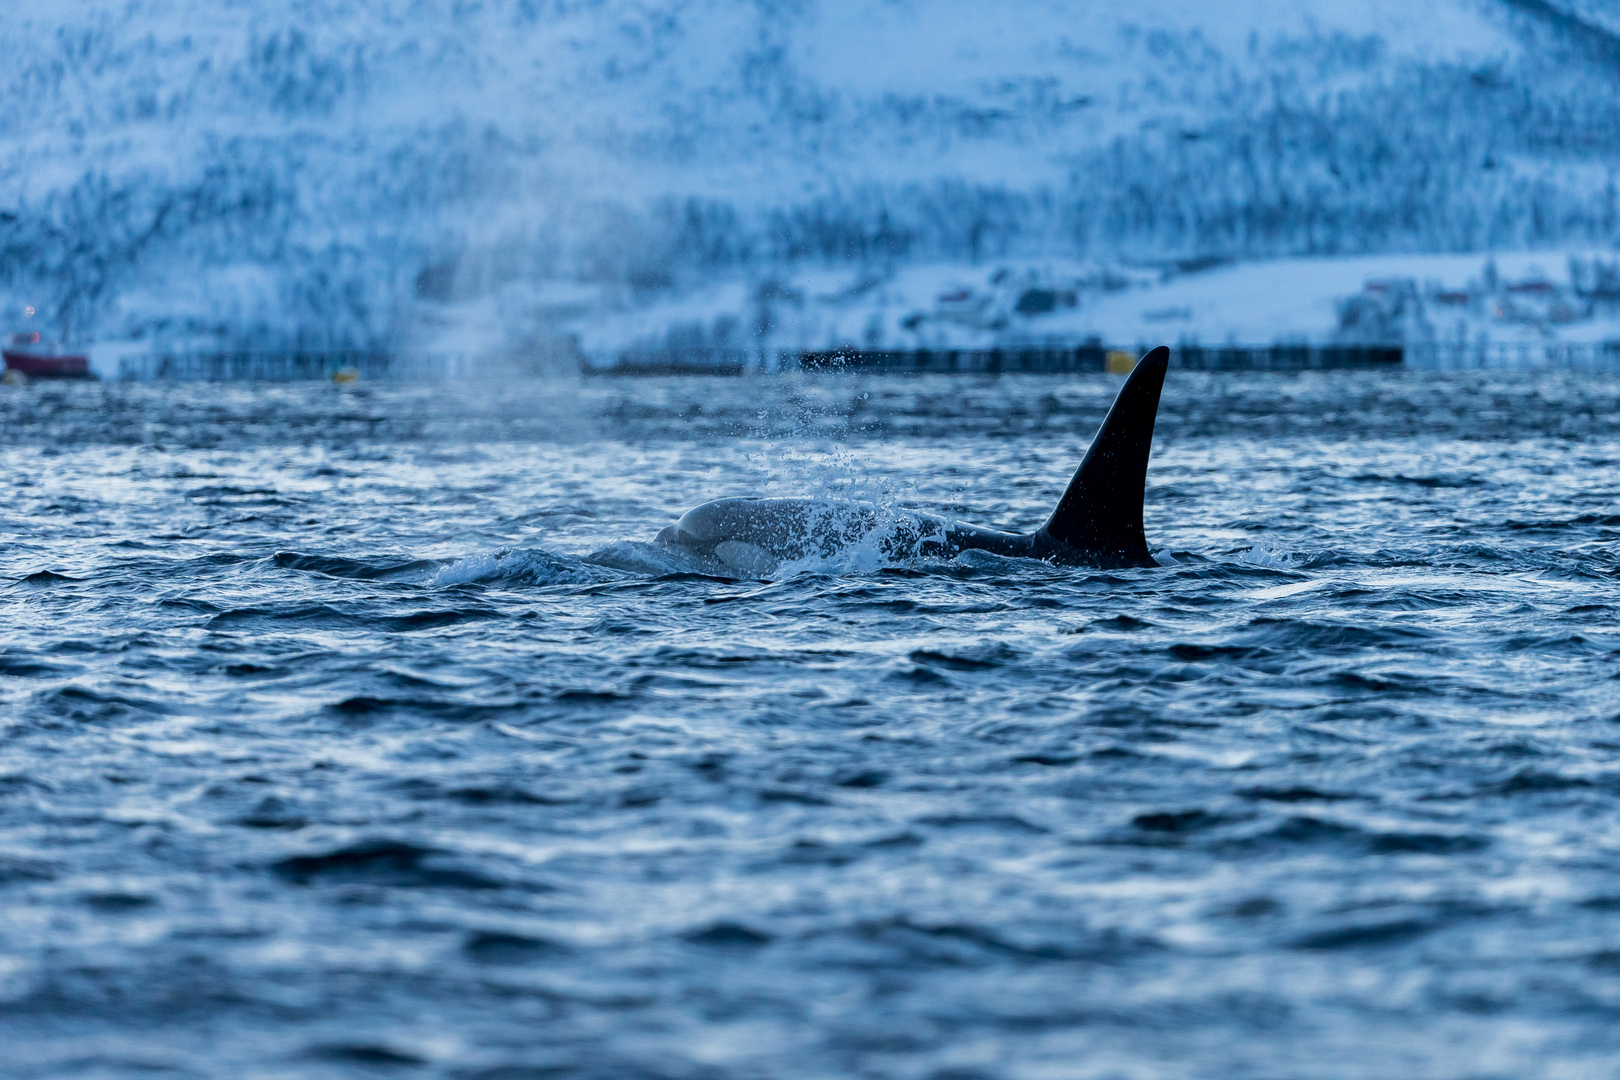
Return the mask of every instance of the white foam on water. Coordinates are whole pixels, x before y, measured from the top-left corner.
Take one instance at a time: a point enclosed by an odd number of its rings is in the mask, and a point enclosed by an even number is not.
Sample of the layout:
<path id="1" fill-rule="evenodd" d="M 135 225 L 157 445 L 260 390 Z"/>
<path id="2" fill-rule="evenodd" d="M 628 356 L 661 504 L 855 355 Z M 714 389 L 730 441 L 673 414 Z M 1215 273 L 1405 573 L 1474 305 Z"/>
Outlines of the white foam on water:
<path id="1" fill-rule="evenodd" d="M 1309 556 L 1304 553 L 1275 546 L 1268 542 L 1262 542 L 1236 554 L 1237 561 L 1245 565 L 1271 569 L 1290 570 L 1297 569 Z"/>
<path id="2" fill-rule="evenodd" d="M 425 583 L 428 588 L 441 588 L 473 583 L 500 583 L 534 585 L 592 584 L 616 579 L 623 576 L 610 567 L 589 563 L 577 558 L 536 549 L 518 549 L 472 555 L 454 561 L 434 573 Z"/>

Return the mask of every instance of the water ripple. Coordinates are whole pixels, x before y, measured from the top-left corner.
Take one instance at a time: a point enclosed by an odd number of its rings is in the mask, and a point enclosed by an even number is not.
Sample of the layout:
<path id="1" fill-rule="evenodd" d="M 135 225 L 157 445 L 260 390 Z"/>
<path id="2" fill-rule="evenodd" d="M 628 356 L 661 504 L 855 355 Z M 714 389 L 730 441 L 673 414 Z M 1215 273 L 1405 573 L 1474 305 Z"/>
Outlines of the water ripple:
<path id="1" fill-rule="evenodd" d="M 971 552 L 954 561 L 815 560 L 766 582 L 649 542 L 660 527 L 705 498 L 754 493 L 866 497 L 1028 530 L 1047 512 L 1118 384 L 1111 379 L 888 377 L 609 381 L 481 387 L 37 386 L 0 392 L 0 461 L 13 496 L 0 510 L 0 595 L 0 1033 L 10 1077 L 217 1075 L 527 1077 L 1601 1076 L 1620 1051 L 1620 886 L 1610 820 L 1620 811 L 1620 473 L 1620 381 L 1593 373 L 1203 375 L 1175 372 L 1165 394 L 1145 516 L 1160 568 L 1099 573 Z"/>

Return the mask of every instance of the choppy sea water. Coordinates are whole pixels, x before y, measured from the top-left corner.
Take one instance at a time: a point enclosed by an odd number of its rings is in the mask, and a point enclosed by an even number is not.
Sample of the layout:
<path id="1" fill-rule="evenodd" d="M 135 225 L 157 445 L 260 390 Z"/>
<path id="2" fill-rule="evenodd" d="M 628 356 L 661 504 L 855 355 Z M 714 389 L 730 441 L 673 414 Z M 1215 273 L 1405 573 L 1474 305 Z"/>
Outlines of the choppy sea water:
<path id="1" fill-rule="evenodd" d="M 886 565 L 861 549 L 768 582 L 719 578 L 647 543 L 682 510 L 712 497 L 758 493 L 869 497 L 1022 530 L 1044 518 L 1118 386 L 1113 378 L 798 377 L 409 386 L 38 386 L 0 390 L 0 604 L 0 1043 L 5 1077 L 889 1078 L 1584 1077 L 1614 1073 L 1620 1041 L 1620 376 L 1586 373 L 1207 375 L 1171 371 L 1160 417 L 1145 515 L 1164 568 L 1097 573 L 971 553 L 953 562 Z"/>

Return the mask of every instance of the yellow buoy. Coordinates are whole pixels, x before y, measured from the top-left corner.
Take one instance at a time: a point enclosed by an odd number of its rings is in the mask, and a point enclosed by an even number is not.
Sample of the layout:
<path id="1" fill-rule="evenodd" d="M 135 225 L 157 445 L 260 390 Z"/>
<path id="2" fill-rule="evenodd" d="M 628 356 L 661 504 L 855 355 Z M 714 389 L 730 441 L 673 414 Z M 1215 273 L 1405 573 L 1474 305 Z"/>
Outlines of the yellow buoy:
<path id="1" fill-rule="evenodd" d="M 360 374 L 357 368 L 352 366 L 344 366 L 333 371 L 331 378 L 335 384 L 342 385 L 353 383 L 358 381 Z"/>
<path id="2" fill-rule="evenodd" d="M 1106 356 L 1106 371 L 1111 374 L 1130 374 L 1135 367 L 1136 359 L 1133 354 L 1122 350 L 1110 350 Z"/>

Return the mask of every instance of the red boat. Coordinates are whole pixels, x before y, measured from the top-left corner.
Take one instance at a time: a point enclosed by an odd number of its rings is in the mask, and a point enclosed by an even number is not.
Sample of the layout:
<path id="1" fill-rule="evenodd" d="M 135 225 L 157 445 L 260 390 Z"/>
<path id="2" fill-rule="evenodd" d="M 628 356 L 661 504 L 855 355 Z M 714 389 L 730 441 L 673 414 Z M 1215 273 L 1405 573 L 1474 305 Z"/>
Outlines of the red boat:
<path id="1" fill-rule="evenodd" d="M 86 355 L 70 353 L 60 346 L 41 342 L 39 333 L 13 334 L 10 344 L 0 350 L 7 373 L 15 372 L 28 378 L 81 379 L 95 379 Z"/>

